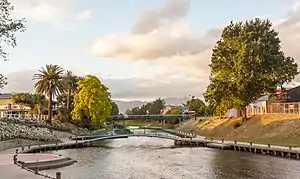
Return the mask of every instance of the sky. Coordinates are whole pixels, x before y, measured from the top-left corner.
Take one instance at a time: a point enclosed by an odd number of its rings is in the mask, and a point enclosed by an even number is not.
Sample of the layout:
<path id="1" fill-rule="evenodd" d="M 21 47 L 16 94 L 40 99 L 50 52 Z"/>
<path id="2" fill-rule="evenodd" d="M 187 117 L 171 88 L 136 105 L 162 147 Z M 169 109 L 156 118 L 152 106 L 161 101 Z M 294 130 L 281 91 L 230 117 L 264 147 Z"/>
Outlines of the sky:
<path id="1" fill-rule="evenodd" d="M 160 97 L 171 97 L 202 96 L 208 83 L 210 57 L 212 48 L 219 38 L 222 30 L 231 20 L 236 21 L 249 20 L 256 17 L 263 18 L 270 18 L 282 41 L 282 48 L 286 55 L 294 57 L 296 61 L 300 63 L 300 25 L 300 0 L 251 0 L 243 2 L 236 0 L 121 0 L 10 0 L 16 8 L 12 15 L 15 19 L 26 17 L 26 31 L 17 35 L 17 48 L 4 48 L 9 54 L 9 62 L 0 61 L 0 72 L 8 76 L 8 85 L 1 92 L 23 91 L 30 92 L 34 91 L 32 77 L 44 64 L 56 64 L 79 75 L 91 74 L 96 75 L 109 87 L 114 99 L 123 100 L 148 100 Z M 297 76 L 296 81 L 300 81 Z"/>

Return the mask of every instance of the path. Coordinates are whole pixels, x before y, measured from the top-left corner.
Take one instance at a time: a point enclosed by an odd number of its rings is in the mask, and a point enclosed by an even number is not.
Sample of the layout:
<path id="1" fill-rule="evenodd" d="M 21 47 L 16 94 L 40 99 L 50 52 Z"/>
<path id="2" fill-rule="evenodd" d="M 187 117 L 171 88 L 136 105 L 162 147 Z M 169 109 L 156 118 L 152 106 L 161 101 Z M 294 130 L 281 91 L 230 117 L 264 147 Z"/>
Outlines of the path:
<path id="1" fill-rule="evenodd" d="M 20 168 L 17 165 L 13 164 L 13 158 L 14 154 L 9 152 L 15 151 L 15 149 L 11 149 L 9 150 L 0 152 L 0 179 L 39 179 L 44 178 L 44 177 L 37 175 L 33 173 Z M 60 156 L 57 155 L 51 154 L 19 154 L 17 158 L 23 161 L 35 161 L 40 160 L 38 161 L 53 159 L 54 159 Z"/>

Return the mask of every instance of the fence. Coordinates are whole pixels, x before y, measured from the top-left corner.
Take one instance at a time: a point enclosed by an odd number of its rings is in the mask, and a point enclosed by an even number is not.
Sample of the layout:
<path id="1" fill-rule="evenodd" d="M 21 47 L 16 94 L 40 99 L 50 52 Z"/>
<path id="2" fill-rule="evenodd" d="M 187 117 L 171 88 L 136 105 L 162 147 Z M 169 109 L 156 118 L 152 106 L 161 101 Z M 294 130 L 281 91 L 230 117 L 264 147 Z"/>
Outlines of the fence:
<path id="1" fill-rule="evenodd" d="M 249 107 L 247 111 L 247 115 L 267 114 L 300 114 L 300 104 L 299 102 L 297 103 L 272 103 L 268 105 L 259 106 L 255 107 Z"/>
<path id="2" fill-rule="evenodd" d="M 269 111 L 269 113 L 286 114 L 299 114 L 300 108 L 300 103 L 273 103 L 269 105 L 268 105 L 269 107 L 268 113 Z"/>
<path id="3" fill-rule="evenodd" d="M 22 114 L 3 114 L 2 118 L 15 119 L 35 119 L 46 120 L 48 116 L 46 115 L 38 115 Z"/>

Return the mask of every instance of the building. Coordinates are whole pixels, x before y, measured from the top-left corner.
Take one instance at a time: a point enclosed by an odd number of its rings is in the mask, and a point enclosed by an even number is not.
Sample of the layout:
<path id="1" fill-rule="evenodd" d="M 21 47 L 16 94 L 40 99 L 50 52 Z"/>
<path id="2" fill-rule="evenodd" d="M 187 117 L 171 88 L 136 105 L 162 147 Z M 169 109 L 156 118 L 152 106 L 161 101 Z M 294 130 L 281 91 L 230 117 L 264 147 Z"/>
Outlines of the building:
<path id="1" fill-rule="evenodd" d="M 166 114 L 169 110 L 174 109 L 179 109 L 183 111 L 183 112 L 187 112 L 188 110 L 188 108 L 183 106 L 177 105 L 179 106 L 175 105 L 168 105 L 163 109 L 162 114 Z"/>
<path id="2" fill-rule="evenodd" d="M 277 90 L 275 94 L 267 95 L 265 95 L 259 98 L 254 102 L 250 104 L 247 108 L 247 114 L 248 116 L 252 115 L 261 114 L 270 114 L 279 113 L 277 114 L 286 113 L 290 113 L 295 114 L 295 113 L 299 114 L 300 112 L 300 86 L 297 86 L 297 87 L 284 90 L 285 91 Z"/>
<path id="3" fill-rule="evenodd" d="M 17 104 L 14 104 L 12 100 L 12 94 L 14 93 L 0 93 L 0 116 L 1 118 L 9 115 L 12 116 L 17 117 L 21 115 L 23 111 L 23 114 L 28 114 L 30 110 L 30 108 L 29 107 L 21 106 Z"/>

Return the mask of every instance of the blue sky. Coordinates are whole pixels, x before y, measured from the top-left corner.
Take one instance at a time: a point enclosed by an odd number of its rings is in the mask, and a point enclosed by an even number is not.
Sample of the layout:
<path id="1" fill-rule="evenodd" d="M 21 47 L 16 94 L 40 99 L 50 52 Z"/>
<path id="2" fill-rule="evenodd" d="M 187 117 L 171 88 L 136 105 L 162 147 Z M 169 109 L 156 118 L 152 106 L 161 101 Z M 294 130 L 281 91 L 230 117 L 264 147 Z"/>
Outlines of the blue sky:
<path id="1" fill-rule="evenodd" d="M 166 76 L 172 74 L 177 73 L 176 78 L 180 76 L 183 80 L 187 78 L 192 78 L 193 74 L 180 69 L 183 69 L 182 65 L 174 66 L 174 72 L 166 73 L 170 66 L 167 58 L 171 59 L 171 56 L 163 57 L 167 60 L 148 59 L 143 61 L 144 55 L 140 53 L 138 57 L 130 53 L 125 57 L 119 54 L 115 50 L 113 54 L 108 54 L 108 52 L 99 52 L 97 56 L 91 52 L 92 47 L 99 41 L 106 42 L 110 42 L 103 39 L 112 34 L 115 34 L 116 38 L 121 34 L 125 34 L 128 41 L 133 35 L 131 32 L 132 27 L 142 16 L 143 11 L 147 9 L 159 9 L 165 6 L 167 0 L 90 0 L 86 1 L 80 0 L 66 0 L 66 4 L 60 5 L 57 0 L 21 0 L 30 5 L 34 2 L 38 2 L 36 7 L 45 7 L 44 4 L 50 4 L 52 8 L 57 8 L 57 12 L 61 12 L 64 19 L 57 15 L 52 18 L 51 13 L 42 20 L 38 20 L 33 17 L 39 17 L 41 12 L 46 14 L 47 8 L 43 9 L 43 12 L 33 11 L 30 6 L 17 15 L 28 16 L 26 25 L 27 31 L 17 35 L 17 41 L 18 45 L 15 49 L 8 48 L 10 62 L 2 61 L 0 67 L 0 73 L 8 74 L 19 71 L 34 70 L 38 69 L 45 64 L 57 64 L 66 69 L 71 69 L 80 74 L 89 73 L 100 75 L 103 78 L 107 78 L 111 79 L 118 78 L 156 78 L 155 74 Z M 179 22 L 188 26 L 189 37 L 202 38 L 206 37 L 206 32 L 212 29 L 220 29 L 231 20 L 242 20 L 251 19 L 255 17 L 268 17 L 276 20 L 288 15 L 296 1 L 294 0 L 255 0 L 247 1 L 229 0 L 225 1 L 217 0 L 190 0 L 189 8 L 186 15 L 174 20 Z M 76 20 L 73 19 L 84 11 L 90 12 L 90 16 Z M 12 0 L 16 7 L 16 11 L 21 11 L 23 7 L 19 0 Z M 117 45 L 108 43 L 109 48 L 113 48 Z M 183 63 L 191 63 L 187 57 Z M 68 8 L 68 13 L 64 14 L 64 8 Z M 207 68 L 206 61 L 201 69 Z M 205 78 L 196 75 L 195 78 Z M 102 54 L 110 57 L 101 57 Z M 161 57 L 155 54 L 156 59 Z M 178 63 L 173 59 L 172 63 Z M 212 40 L 217 40 L 218 36 Z M 137 40 L 131 42 L 137 43 Z M 28 13 L 24 13 L 27 9 Z M 211 45 L 216 41 L 212 41 Z"/>

